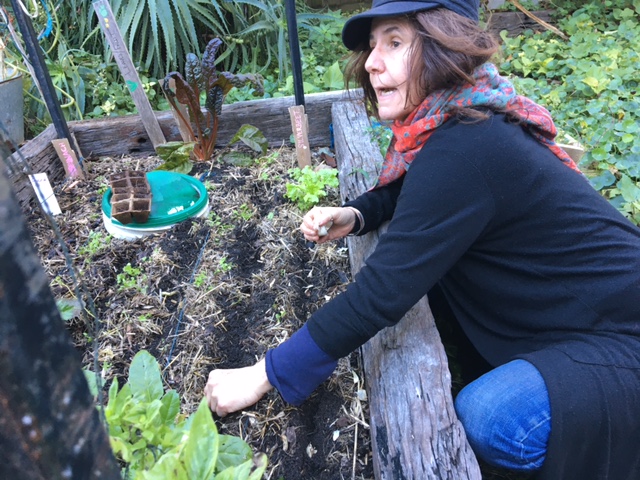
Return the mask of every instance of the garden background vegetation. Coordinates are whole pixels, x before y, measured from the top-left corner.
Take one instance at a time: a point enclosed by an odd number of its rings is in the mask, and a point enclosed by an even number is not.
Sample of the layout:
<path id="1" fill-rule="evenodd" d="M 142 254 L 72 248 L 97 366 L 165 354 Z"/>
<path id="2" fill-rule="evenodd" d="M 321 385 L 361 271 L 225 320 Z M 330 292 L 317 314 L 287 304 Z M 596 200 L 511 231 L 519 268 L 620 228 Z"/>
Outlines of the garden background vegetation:
<path id="1" fill-rule="evenodd" d="M 515 38 L 502 36 L 504 47 L 499 64 L 501 71 L 511 77 L 520 92 L 547 106 L 553 114 L 561 134 L 560 142 L 567 141 L 567 134 L 587 149 L 581 165 L 593 183 L 612 203 L 635 223 L 640 223 L 640 152 L 638 87 L 640 22 L 640 0 L 579 1 L 575 0 L 543 0 L 536 3 L 524 1 L 519 3 L 530 9 L 551 9 L 554 14 L 554 23 L 569 39 L 563 39 L 549 30 L 527 31 Z M 135 0 L 131 1 L 113 0 L 111 5 L 154 110 L 167 110 L 169 106 L 160 88 L 160 82 L 171 70 L 183 71 L 187 53 L 200 53 L 211 38 L 219 37 L 225 46 L 217 60 L 219 69 L 241 74 L 260 73 L 264 78 L 264 98 L 293 95 L 293 80 L 289 60 L 284 1 Z M 44 2 L 48 7 L 38 9 L 33 20 L 45 53 L 47 65 L 67 120 L 78 120 L 135 113 L 135 107 L 102 35 L 90 2 L 78 0 Z M 344 89 L 342 72 L 347 53 L 340 40 L 341 29 L 346 16 L 340 11 L 312 10 L 303 1 L 296 1 L 305 93 Z M 0 24 L 0 34 L 8 45 L 7 60 L 25 74 L 26 105 L 25 114 L 28 137 L 35 136 L 50 123 L 48 113 L 5 26 Z M 226 97 L 228 103 L 254 98 L 252 88 L 232 89 Z M 482 19 L 486 22 L 493 11 L 484 9 Z M 502 8 L 516 10 L 508 0 Z"/>
<path id="2" fill-rule="evenodd" d="M 522 3 L 526 8 L 553 9 L 554 24 L 567 38 L 541 28 L 513 38 L 502 35 L 503 48 L 496 61 L 502 73 L 512 79 L 519 92 L 546 106 L 552 113 L 560 131 L 559 142 L 579 142 L 587 150 L 580 165 L 594 186 L 636 225 L 640 223 L 640 105 L 637 99 L 640 65 L 640 0 L 554 0 Z M 184 62 L 190 52 L 201 53 L 212 38 L 219 37 L 225 46 L 217 57 L 218 69 L 241 74 L 259 73 L 264 79 L 264 98 L 293 95 L 293 86 L 284 1 L 239 0 L 234 2 L 209 0 L 111 0 L 112 7 L 154 110 L 169 109 L 159 84 L 170 71 L 184 71 Z M 42 2 L 37 12 L 30 6 L 51 77 L 67 120 L 80 120 L 136 113 L 133 101 L 103 38 L 90 2 L 79 0 Z M 341 11 L 313 11 L 302 2 L 297 2 L 300 43 L 305 93 L 344 89 L 343 72 L 347 52 L 339 39 L 345 17 Z M 44 104 L 5 25 L 0 24 L 0 35 L 8 47 L 8 62 L 24 73 L 26 98 L 25 115 L 29 137 L 35 136 L 51 122 Z M 254 99 L 252 86 L 230 90 L 225 102 Z M 133 267 L 118 280 L 119 284 L 136 277 Z M 487 22 L 491 13 L 485 10 L 481 21 Z M 175 410 L 177 401 L 171 393 L 171 406 Z M 504 8 L 513 10 L 514 6 L 507 2 Z M 238 464 L 248 461 L 245 455 Z"/>

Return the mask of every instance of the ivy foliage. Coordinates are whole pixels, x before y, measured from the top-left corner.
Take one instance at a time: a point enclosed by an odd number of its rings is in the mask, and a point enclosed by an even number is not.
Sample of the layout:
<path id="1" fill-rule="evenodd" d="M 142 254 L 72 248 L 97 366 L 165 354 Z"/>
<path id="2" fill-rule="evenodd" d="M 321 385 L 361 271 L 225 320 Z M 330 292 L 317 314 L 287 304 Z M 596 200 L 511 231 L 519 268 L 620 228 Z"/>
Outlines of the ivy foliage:
<path id="1" fill-rule="evenodd" d="M 265 455 L 253 456 L 251 449 L 243 440 L 237 437 L 219 434 L 205 400 L 201 402 L 196 412 L 187 418 L 180 414 L 180 398 L 175 390 L 164 391 L 158 361 L 144 349 L 136 354 L 130 366 L 128 382 L 120 389 L 116 378 L 109 389 L 108 403 L 104 410 L 109 429 L 110 442 L 115 455 L 124 465 L 124 477 L 136 480 L 260 480 L 266 468 L 267 462 Z"/>
<path id="2" fill-rule="evenodd" d="M 587 3 L 572 13 L 559 19 L 556 25 L 570 38 L 566 41 L 549 32 L 541 33 L 527 32 L 513 39 L 503 35 L 504 55 L 501 71 L 512 76 L 519 92 L 546 106 L 552 113 L 560 132 L 559 141 L 566 143 L 566 135 L 578 141 L 586 150 L 580 166 L 590 178 L 591 183 L 622 212 L 636 224 L 640 224 L 640 103 L 637 98 L 640 66 L 640 0 L 606 0 Z"/>

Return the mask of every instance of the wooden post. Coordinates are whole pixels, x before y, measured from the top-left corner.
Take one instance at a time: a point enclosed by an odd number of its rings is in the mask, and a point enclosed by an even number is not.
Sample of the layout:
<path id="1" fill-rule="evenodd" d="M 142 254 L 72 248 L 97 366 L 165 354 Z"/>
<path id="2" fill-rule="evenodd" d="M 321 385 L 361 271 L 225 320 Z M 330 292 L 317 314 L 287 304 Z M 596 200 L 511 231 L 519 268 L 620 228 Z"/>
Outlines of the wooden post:
<path id="1" fill-rule="evenodd" d="M 362 347 L 362 353 L 370 406 L 370 424 L 373 448 L 374 472 L 378 480 L 425 479 L 480 480 L 481 476 L 479 466 L 455 413 L 451 391 L 451 378 L 445 353 L 426 297 L 423 297 L 396 326 L 383 330 Z M 382 162 L 382 156 L 369 137 L 370 124 L 362 102 L 334 102 L 332 113 L 342 201 L 357 197 L 371 187 L 377 178 L 378 169 Z M 363 266 L 366 258 L 375 248 L 381 230 L 361 237 L 348 237 L 347 241 L 353 275 Z"/>
<path id="2" fill-rule="evenodd" d="M 101 28 L 110 45 L 117 64 L 125 80 L 143 123 L 154 147 L 166 143 L 164 135 L 157 120 L 142 86 L 140 79 L 122 37 L 109 3 L 107 0 L 95 0 L 92 4 L 97 14 Z"/>
<path id="3" fill-rule="evenodd" d="M 308 118 L 305 112 L 305 107 L 301 105 L 289 107 L 289 110 L 292 129 L 295 141 L 296 151 L 299 169 L 301 169 L 307 166 L 311 166 L 311 155 L 308 137 Z"/>
<path id="4" fill-rule="evenodd" d="M 6 168 L 0 154 L 0 478 L 17 480 L 74 479 L 120 479 L 120 473 L 81 368 L 80 359 L 61 320 L 46 277 L 32 244 L 19 206 L 6 175 Z"/>

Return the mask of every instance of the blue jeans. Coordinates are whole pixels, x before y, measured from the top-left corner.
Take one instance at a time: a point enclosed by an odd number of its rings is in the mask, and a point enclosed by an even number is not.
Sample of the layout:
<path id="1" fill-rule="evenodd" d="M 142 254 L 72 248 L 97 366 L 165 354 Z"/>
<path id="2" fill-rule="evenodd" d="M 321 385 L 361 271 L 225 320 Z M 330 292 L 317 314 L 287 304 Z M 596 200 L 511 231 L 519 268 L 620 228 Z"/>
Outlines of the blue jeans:
<path id="1" fill-rule="evenodd" d="M 485 374 L 462 389 L 455 400 L 455 408 L 473 450 L 480 458 L 492 465 L 514 470 L 531 472 L 539 469 L 544 462 L 550 430 L 550 407 L 547 389 L 542 377 L 536 368 L 529 362 L 518 359 L 503 365 Z"/>

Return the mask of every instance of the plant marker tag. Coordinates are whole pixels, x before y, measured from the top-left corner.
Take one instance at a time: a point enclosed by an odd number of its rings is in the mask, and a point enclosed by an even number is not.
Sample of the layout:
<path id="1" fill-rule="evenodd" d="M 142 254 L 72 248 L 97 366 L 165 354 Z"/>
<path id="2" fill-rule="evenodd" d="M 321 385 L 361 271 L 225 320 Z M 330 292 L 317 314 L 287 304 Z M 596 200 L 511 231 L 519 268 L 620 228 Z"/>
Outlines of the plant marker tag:
<path id="1" fill-rule="evenodd" d="M 289 107 L 289 110 L 293 133 L 295 141 L 296 151 L 299 168 L 302 169 L 306 166 L 311 166 L 311 153 L 308 138 L 308 118 L 305 112 L 303 105 Z"/>
<path id="2" fill-rule="evenodd" d="M 141 81 L 127 49 L 109 3 L 107 0 L 95 0 L 92 4 L 97 14 L 101 28 L 111 48 L 114 57 L 138 111 L 145 129 L 154 147 L 166 143 L 164 135 L 144 90 L 141 86 Z"/>
<path id="3" fill-rule="evenodd" d="M 36 173 L 38 174 L 28 175 L 38 199 L 41 205 L 46 212 L 51 215 L 56 215 L 62 213 L 46 173 Z"/>
<path id="4" fill-rule="evenodd" d="M 75 152 L 71 147 L 67 139 L 53 139 L 52 143 L 65 170 L 67 178 L 85 179 L 84 174 L 78 162 Z"/>

